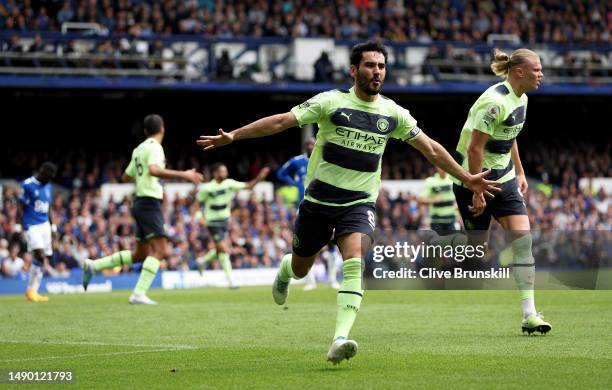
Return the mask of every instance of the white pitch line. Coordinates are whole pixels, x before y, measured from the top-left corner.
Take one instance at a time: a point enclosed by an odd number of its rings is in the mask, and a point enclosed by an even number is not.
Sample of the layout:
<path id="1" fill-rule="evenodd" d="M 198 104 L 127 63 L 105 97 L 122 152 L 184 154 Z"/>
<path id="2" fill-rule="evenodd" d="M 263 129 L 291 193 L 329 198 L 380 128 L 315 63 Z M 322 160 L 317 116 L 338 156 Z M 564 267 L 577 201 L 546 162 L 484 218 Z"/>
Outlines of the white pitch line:
<path id="1" fill-rule="evenodd" d="M 71 355 L 49 356 L 45 357 L 29 358 L 12 359 L 0 360 L 0 363 L 21 362 L 27 361 L 46 360 L 69 359 L 80 358 L 85 357 L 116 356 L 133 354 L 148 353 L 160 352 L 177 351 L 182 349 L 165 348 L 163 349 L 151 349 L 147 350 L 127 351 L 119 352 L 97 353 L 90 353 Z"/>
<path id="2" fill-rule="evenodd" d="M 73 345 L 77 346 L 81 345 L 86 346 L 111 346 L 124 347 L 147 348 L 155 348 L 178 349 L 195 349 L 196 347 L 192 345 L 178 344 L 134 344 L 114 343 L 110 343 L 91 341 L 43 341 L 21 340 L 6 340 L 0 339 L 0 343 L 16 344 L 51 345 Z"/>

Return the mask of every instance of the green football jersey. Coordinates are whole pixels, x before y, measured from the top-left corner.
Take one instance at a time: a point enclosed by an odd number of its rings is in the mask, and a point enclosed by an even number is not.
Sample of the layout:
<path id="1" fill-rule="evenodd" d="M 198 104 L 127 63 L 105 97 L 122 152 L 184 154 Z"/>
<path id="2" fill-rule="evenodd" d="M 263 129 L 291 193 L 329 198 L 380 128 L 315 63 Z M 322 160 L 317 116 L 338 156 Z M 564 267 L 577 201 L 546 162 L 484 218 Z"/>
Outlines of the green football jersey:
<path id="1" fill-rule="evenodd" d="M 136 179 L 135 180 L 136 188 L 135 197 L 150 197 L 159 199 L 163 199 L 163 188 L 160 182 L 159 178 L 151 175 L 149 171 L 149 166 L 155 164 L 161 168 L 165 168 L 165 156 L 163 148 L 154 138 L 148 138 L 134 149 L 131 160 L 124 173 Z"/>
<path id="2" fill-rule="evenodd" d="M 443 178 L 437 173 L 425 180 L 424 187 L 420 194 L 422 197 L 434 197 L 439 196 L 440 200 L 429 205 L 429 215 L 432 223 L 448 224 L 454 222 L 456 213 L 455 198 L 452 188 L 453 183 L 448 174 Z"/>
<path id="3" fill-rule="evenodd" d="M 307 101 L 291 109 L 300 127 L 309 124 L 317 123 L 319 128 L 314 148 L 309 161 L 305 183 L 305 199 L 311 202 L 333 206 L 345 206 L 363 203 L 374 203 L 377 198 L 381 182 L 381 159 L 388 140 L 393 137 L 407 142 L 417 137 L 421 133 L 416 121 L 408 111 L 382 95 L 373 102 L 367 102 L 358 98 L 353 87 L 349 90 L 334 90 L 321 93 Z"/>
<path id="4" fill-rule="evenodd" d="M 460 162 L 466 170 L 469 170 L 468 165 L 467 152 L 474 129 L 490 135 L 490 139 L 485 146 L 484 154 L 483 169 L 490 168 L 494 170 L 486 179 L 505 182 L 515 178 L 515 172 L 511 157 L 511 149 L 525 122 L 528 99 L 526 93 L 519 97 L 515 94 L 509 82 L 505 81 L 489 87 L 477 100 L 471 108 L 466 121 L 462 129 L 460 138 L 456 149 L 460 156 Z M 460 184 L 457 179 L 452 178 L 453 182 Z"/>
<path id="5" fill-rule="evenodd" d="M 232 179 L 226 179 L 219 183 L 215 180 L 202 184 L 196 198 L 201 202 L 204 202 L 204 215 L 206 222 L 209 226 L 224 225 L 231 215 L 231 203 L 234 193 L 245 188 L 246 183 L 237 181 Z"/>

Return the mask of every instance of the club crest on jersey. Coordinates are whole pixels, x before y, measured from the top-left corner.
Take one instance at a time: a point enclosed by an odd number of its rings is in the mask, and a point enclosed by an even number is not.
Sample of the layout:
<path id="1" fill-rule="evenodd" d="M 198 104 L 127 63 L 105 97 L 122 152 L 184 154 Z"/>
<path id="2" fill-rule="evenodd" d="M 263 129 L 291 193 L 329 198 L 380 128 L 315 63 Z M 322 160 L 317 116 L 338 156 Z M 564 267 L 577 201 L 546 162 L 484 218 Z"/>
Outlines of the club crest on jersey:
<path id="1" fill-rule="evenodd" d="M 500 111 L 500 110 L 499 106 L 495 105 L 492 105 L 487 108 L 487 114 L 493 118 L 495 118 L 499 115 Z"/>
<path id="2" fill-rule="evenodd" d="M 376 125 L 379 131 L 384 132 L 389 128 L 389 122 L 387 119 L 383 118 L 379 118 L 377 121 Z"/>

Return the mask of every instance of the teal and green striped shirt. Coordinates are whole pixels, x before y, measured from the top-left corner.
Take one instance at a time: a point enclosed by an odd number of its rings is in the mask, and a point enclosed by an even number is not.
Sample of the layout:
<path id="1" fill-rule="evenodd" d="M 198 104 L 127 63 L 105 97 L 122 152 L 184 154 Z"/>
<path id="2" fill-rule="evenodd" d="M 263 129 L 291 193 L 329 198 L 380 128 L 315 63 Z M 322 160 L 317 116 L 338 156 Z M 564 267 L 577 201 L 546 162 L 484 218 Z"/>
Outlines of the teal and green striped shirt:
<path id="1" fill-rule="evenodd" d="M 440 197 L 439 201 L 429 204 L 429 216 L 432 223 L 449 224 L 454 222 L 456 213 L 455 198 L 452 188 L 453 183 L 450 175 L 446 175 L 443 179 L 438 172 L 425 180 L 424 187 L 420 194 L 423 197 Z"/>
<path id="2" fill-rule="evenodd" d="M 407 142 L 417 137 L 420 133 L 417 123 L 408 111 L 391 100 L 381 95 L 374 102 L 367 102 L 358 98 L 353 87 L 349 90 L 334 90 L 321 93 L 307 101 L 291 109 L 301 127 L 307 124 L 317 123 L 319 128 L 314 149 L 309 161 L 305 183 L 305 200 L 321 204 L 335 206 L 345 206 L 363 203 L 375 203 L 381 184 L 381 159 L 388 140 L 393 137 Z"/>
<path id="3" fill-rule="evenodd" d="M 231 203 L 235 192 L 245 188 L 246 184 L 232 179 L 225 179 L 219 183 L 215 180 L 202 184 L 197 195 L 197 200 L 204 203 L 204 215 L 207 225 L 212 226 L 217 226 L 226 224 L 231 214 Z"/>
<path id="4" fill-rule="evenodd" d="M 466 121 L 462 129 L 459 141 L 456 150 L 459 154 L 460 162 L 465 169 L 469 170 L 467 152 L 473 130 L 477 130 L 489 135 L 490 139 L 485 146 L 484 154 L 483 169 L 491 168 L 493 172 L 486 178 L 490 180 L 498 180 L 503 183 L 515 178 L 515 172 L 511 157 L 511 149 L 526 120 L 527 94 L 522 94 L 519 98 L 514 92 L 509 82 L 505 81 L 488 88 L 477 100 L 471 108 Z M 451 179 L 457 184 L 461 184 L 456 178 Z"/>

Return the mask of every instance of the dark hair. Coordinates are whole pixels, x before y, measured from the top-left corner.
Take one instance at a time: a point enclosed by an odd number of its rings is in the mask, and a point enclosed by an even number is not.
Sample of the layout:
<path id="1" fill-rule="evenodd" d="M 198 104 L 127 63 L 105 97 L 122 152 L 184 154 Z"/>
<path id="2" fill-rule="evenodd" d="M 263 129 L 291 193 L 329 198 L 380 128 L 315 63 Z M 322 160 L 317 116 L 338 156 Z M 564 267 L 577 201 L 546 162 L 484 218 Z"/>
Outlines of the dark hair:
<path id="1" fill-rule="evenodd" d="M 225 164 L 221 162 L 217 162 L 212 165 L 212 172 L 215 172 L 219 170 L 220 168 L 225 166 Z"/>
<path id="2" fill-rule="evenodd" d="M 41 166 L 40 165 L 39 172 L 45 172 L 49 174 L 52 178 L 57 172 L 57 166 L 53 163 L 49 161 L 45 161 Z"/>
<path id="3" fill-rule="evenodd" d="M 381 53 L 384 57 L 386 63 L 387 59 L 388 53 L 384 45 L 377 41 L 369 41 L 367 42 L 358 44 L 352 47 L 351 51 L 350 60 L 350 64 L 359 67 L 362 57 L 363 52 L 375 51 Z"/>
<path id="4" fill-rule="evenodd" d="M 161 116 L 154 114 L 150 114 L 145 117 L 144 122 L 144 129 L 145 135 L 150 136 L 154 135 L 160 132 L 164 126 L 164 122 Z"/>

